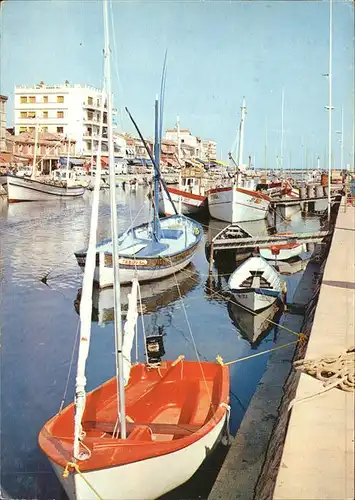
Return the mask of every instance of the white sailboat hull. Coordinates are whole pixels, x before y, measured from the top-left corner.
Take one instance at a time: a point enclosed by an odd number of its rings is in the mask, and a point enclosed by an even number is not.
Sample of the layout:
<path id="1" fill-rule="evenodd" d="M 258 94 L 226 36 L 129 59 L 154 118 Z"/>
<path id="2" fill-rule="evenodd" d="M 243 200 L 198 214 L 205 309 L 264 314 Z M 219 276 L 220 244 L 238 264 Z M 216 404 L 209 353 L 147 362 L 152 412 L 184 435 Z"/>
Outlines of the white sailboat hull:
<path id="1" fill-rule="evenodd" d="M 104 500 L 153 500 L 181 485 L 191 478 L 205 459 L 208 452 L 216 445 L 223 430 L 226 420 L 226 414 L 209 433 L 185 448 L 171 453 L 124 465 L 83 473 L 83 476 Z M 80 475 L 71 473 L 67 479 L 63 479 L 63 468 L 51 461 L 52 466 L 61 484 L 70 500 L 97 500 L 97 496 Z"/>
<path id="2" fill-rule="evenodd" d="M 126 284 L 131 283 L 133 278 L 136 277 L 140 282 L 160 279 L 171 275 L 186 267 L 192 260 L 194 253 L 191 253 L 186 259 L 173 266 L 161 268 L 151 268 L 145 269 L 135 268 L 133 259 L 132 258 L 133 265 L 128 268 L 120 267 L 120 284 Z M 110 287 L 113 286 L 113 282 L 114 278 L 113 273 L 113 267 L 105 265 L 104 260 L 104 255 L 102 252 L 100 255 L 100 265 L 95 267 L 94 280 L 99 284 L 100 288 Z M 121 265 L 128 260 L 123 258 L 119 260 Z M 142 260 L 146 262 L 146 258 Z M 137 259 L 138 261 L 143 259 Z"/>
<path id="3" fill-rule="evenodd" d="M 256 191 L 239 188 L 234 186 L 227 188 L 219 188 L 213 189 L 208 192 L 208 205 L 210 214 L 213 218 L 227 222 L 232 223 L 260 220 L 266 218 L 270 203 L 270 198 L 266 195 L 260 192 Z"/>
<path id="4" fill-rule="evenodd" d="M 207 206 L 207 197 L 199 195 L 192 194 L 185 191 L 173 188 L 168 188 L 169 193 L 172 200 L 175 205 L 176 209 L 179 210 L 179 201 L 181 195 L 181 213 L 185 215 L 192 215 L 203 212 Z M 173 215 L 175 212 L 174 208 L 168 197 L 168 196 L 164 189 L 160 195 L 159 204 L 159 212 L 167 216 Z"/>
<path id="5" fill-rule="evenodd" d="M 8 199 L 9 203 L 13 202 L 28 201 L 50 201 L 54 199 L 68 199 L 80 197 L 84 194 L 85 188 L 81 186 L 75 186 L 69 187 L 44 183 L 45 182 L 13 176 L 7 175 L 7 183 Z"/>
<path id="6" fill-rule="evenodd" d="M 259 311 L 266 308 L 270 306 L 277 300 L 278 296 L 274 296 L 266 295 L 261 292 L 255 290 L 246 291 L 246 292 L 242 291 L 238 292 L 234 291 L 233 296 L 236 302 L 237 302 L 248 309 L 252 311 Z"/>

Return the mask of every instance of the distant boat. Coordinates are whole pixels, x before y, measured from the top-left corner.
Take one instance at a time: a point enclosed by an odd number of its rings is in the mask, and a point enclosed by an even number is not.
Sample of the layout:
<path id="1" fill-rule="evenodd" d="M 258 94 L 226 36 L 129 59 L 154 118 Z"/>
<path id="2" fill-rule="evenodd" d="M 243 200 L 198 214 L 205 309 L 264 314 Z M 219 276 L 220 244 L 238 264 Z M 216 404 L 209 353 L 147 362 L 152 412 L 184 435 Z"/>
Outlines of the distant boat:
<path id="1" fill-rule="evenodd" d="M 270 205 L 271 199 L 268 195 L 261 191 L 256 191 L 256 185 L 255 180 L 247 181 L 243 179 L 242 171 L 243 157 L 244 128 L 246 113 L 245 99 L 243 98 L 242 112 L 240 125 L 238 155 L 238 164 L 233 161 L 236 169 L 234 179 L 235 185 L 218 187 L 211 189 L 207 192 L 208 198 L 208 207 L 210 215 L 216 219 L 231 223 L 261 220 L 266 218 Z M 230 152 L 230 160 L 232 156 Z"/>
<path id="2" fill-rule="evenodd" d="M 250 257 L 233 272 L 229 279 L 228 284 L 230 290 L 236 301 L 243 306 L 252 311 L 259 311 L 268 307 L 281 297 L 283 292 L 283 283 L 275 269 L 265 260 L 261 257 Z"/>
<path id="3" fill-rule="evenodd" d="M 283 310 L 280 303 L 275 302 L 268 307 L 257 314 L 247 310 L 230 301 L 228 304 L 228 310 L 230 318 L 238 328 L 242 336 L 250 343 L 252 347 L 257 347 L 265 336 L 269 333 L 271 329 L 277 327 L 278 322 Z"/>
<path id="4" fill-rule="evenodd" d="M 191 161 L 185 160 L 185 163 L 190 164 L 184 167 L 180 160 L 181 159 L 180 132 L 179 118 L 177 118 L 177 125 L 178 161 L 180 165 L 179 180 L 179 186 L 169 187 L 166 190 L 162 189 L 159 200 L 159 212 L 164 215 L 169 216 L 175 213 L 174 205 L 178 208 L 178 212 L 185 215 L 192 215 L 201 214 L 207 211 L 207 194 L 203 185 L 202 181 L 205 171 L 202 165 L 197 166 Z"/>
<path id="5" fill-rule="evenodd" d="M 8 201 L 9 203 L 29 201 L 50 201 L 54 199 L 71 199 L 83 196 L 85 188 L 81 186 L 68 186 L 67 184 L 63 185 L 63 183 L 47 180 L 38 180 L 24 177 L 20 177 L 11 174 L 7 174 L 7 183 Z"/>

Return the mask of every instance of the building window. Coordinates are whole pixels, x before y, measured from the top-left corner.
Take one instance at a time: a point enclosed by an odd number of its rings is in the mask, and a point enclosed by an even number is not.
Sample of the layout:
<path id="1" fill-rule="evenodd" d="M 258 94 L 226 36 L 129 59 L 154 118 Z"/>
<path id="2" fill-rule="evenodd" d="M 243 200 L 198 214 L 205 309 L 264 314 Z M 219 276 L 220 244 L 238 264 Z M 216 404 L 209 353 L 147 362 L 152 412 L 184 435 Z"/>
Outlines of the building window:
<path id="1" fill-rule="evenodd" d="M 29 102 L 32 103 L 36 103 L 36 97 L 34 96 L 30 96 L 29 98 Z"/>
<path id="2" fill-rule="evenodd" d="M 88 99 L 88 103 L 89 105 L 93 105 L 93 98 L 89 96 Z"/>
<path id="3" fill-rule="evenodd" d="M 19 132 L 22 133 L 26 132 L 27 131 L 27 127 L 20 127 Z"/>
<path id="4" fill-rule="evenodd" d="M 27 114 L 27 118 L 36 118 L 36 112 L 34 111 L 29 111 Z"/>
<path id="5" fill-rule="evenodd" d="M 43 111 L 42 117 L 46 119 L 48 118 L 48 111 Z"/>
<path id="6" fill-rule="evenodd" d="M 23 103 L 27 103 L 27 96 L 21 96 L 20 98 L 20 102 Z"/>
<path id="7" fill-rule="evenodd" d="M 64 103 L 64 96 L 57 96 L 57 103 Z"/>
<path id="8" fill-rule="evenodd" d="M 35 127 L 28 127 L 27 131 L 28 129 L 28 133 L 29 131 L 30 133 L 35 132 Z"/>
<path id="9" fill-rule="evenodd" d="M 48 103 L 48 96 L 43 96 L 43 103 Z"/>
<path id="10" fill-rule="evenodd" d="M 42 127 L 42 132 L 48 132 L 48 127 Z"/>
<path id="11" fill-rule="evenodd" d="M 57 118 L 64 118 L 64 112 L 62 111 L 57 111 Z"/>
<path id="12" fill-rule="evenodd" d="M 57 133 L 63 133 L 64 132 L 64 128 L 62 127 L 57 127 Z"/>
<path id="13" fill-rule="evenodd" d="M 20 118 L 22 119 L 27 118 L 27 112 L 20 112 Z"/>
<path id="14" fill-rule="evenodd" d="M 87 117 L 88 120 L 91 121 L 93 120 L 93 113 L 92 112 L 88 112 Z"/>

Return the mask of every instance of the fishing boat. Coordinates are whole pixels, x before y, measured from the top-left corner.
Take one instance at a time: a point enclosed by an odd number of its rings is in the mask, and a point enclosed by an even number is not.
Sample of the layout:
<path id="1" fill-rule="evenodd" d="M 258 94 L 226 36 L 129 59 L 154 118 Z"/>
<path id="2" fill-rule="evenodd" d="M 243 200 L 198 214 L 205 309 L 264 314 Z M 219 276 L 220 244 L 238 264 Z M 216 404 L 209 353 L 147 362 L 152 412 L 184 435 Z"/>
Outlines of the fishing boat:
<path id="1" fill-rule="evenodd" d="M 207 211 L 207 193 L 205 193 L 205 188 L 202 184 L 202 180 L 204 176 L 205 171 L 202 165 L 198 167 L 191 162 L 185 160 L 187 166 L 183 167 L 181 160 L 181 152 L 180 129 L 179 117 L 177 117 L 177 145 L 178 153 L 177 160 L 180 166 L 179 175 L 179 187 L 168 187 L 166 191 L 162 188 L 159 203 L 159 212 L 164 215 L 169 216 L 174 214 L 174 204 L 178 209 L 179 213 L 186 215 L 192 215 L 201 214 Z"/>
<path id="2" fill-rule="evenodd" d="M 284 292 L 284 285 L 274 267 L 261 257 L 254 256 L 248 259 L 236 269 L 230 277 L 228 283 L 229 288 L 235 300 L 243 306 L 252 311 L 259 311 L 268 307 L 281 297 Z"/>
<path id="3" fill-rule="evenodd" d="M 233 301 L 229 301 L 228 306 L 228 313 L 233 323 L 238 329 L 243 338 L 247 340 L 253 348 L 258 347 L 263 339 L 267 336 L 272 329 L 277 326 L 279 320 L 283 310 L 280 303 L 275 302 L 257 314 L 237 305 Z"/>
<path id="4" fill-rule="evenodd" d="M 264 192 L 256 190 L 256 181 L 244 179 L 241 171 L 243 162 L 244 123 L 245 125 L 246 109 L 245 100 L 243 97 L 242 112 L 239 132 L 238 163 L 233 162 L 236 168 L 235 175 L 233 179 L 234 185 L 218 187 L 211 189 L 207 192 L 208 198 L 208 207 L 210 215 L 216 219 L 231 223 L 260 220 L 265 219 L 269 209 L 271 198 Z M 233 159 L 231 153 L 229 158 Z"/>
<path id="5" fill-rule="evenodd" d="M 35 134 L 34 152 L 33 163 L 31 172 L 31 176 L 21 176 L 7 173 L 7 183 L 8 201 L 9 203 L 29 201 L 50 201 L 56 199 L 71 199 L 83 196 L 86 188 L 76 185 L 74 180 L 69 179 L 61 180 L 57 180 L 53 178 L 36 178 L 36 157 L 38 138 L 38 125 L 37 123 Z M 68 163 L 69 161 L 69 140 L 68 142 Z"/>
<path id="6" fill-rule="evenodd" d="M 161 190 L 161 195 L 159 201 L 159 213 L 169 216 L 174 214 L 174 208 L 173 203 L 177 207 L 179 212 L 185 215 L 193 215 L 202 214 L 207 212 L 207 194 L 205 194 L 205 189 L 201 182 L 204 171 L 202 167 L 198 170 L 195 168 L 182 168 L 180 174 L 179 188 L 169 186 L 167 190 L 170 195 L 170 200 L 165 190 Z"/>
<path id="7" fill-rule="evenodd" d="M 155 499 L 184 483 L 193 475 L 216 444 L 226 426 L 229 409 L 229 368 L 219 363 L 195 361 L 185 361 L 183 355 L 172 361 L 164 361 L 157 363 L 131 363 L 131 352 L 135 331 L 139 285 L 137 279 L 133 280 L 127 319 L 122 329 L 120 301 L 120 268 L 118 252 L 117 223 L 114 172 L 114 148 L 112 128 L 112 101 L 109 68 L 110 47 L 108 40 L 109 27 L 107 1 L 104 0 L 106 80 L 110 177 L 110 198 L 112 239 L 114 243 L 113 264 L 114 268 L 116 376 L 90 392 L 86 394 L 86 362 L 90 346 L 93 276 L 94 278 L 99 198 L 99 175 L 95 185 L 90 228 L 89 246 L 83 282 L 83 294 L 80 312 L 80 328 L 75 397 L 75 402 L 62 409 L 44 425 L 39 434 L 39 446 L 48 458 L 58 478 L 70 500 L 94 500 L 98 498 L 120 500 L 144 500 Z"/>

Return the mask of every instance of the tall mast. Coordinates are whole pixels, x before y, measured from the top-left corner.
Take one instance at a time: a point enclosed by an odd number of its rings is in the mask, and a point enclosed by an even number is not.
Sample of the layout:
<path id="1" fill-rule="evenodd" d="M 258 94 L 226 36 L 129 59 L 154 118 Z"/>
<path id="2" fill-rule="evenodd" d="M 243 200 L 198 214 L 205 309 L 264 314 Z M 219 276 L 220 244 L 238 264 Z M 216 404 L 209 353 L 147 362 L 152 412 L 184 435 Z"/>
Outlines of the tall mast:
<path id="1" fill-rule="evenodd" d="M 244 138 L 245 116 L 246 118 L 246 104 L 245 97 L 243 97 L 243 100 L 241 110 L 241 117 L 239 133 L 238 154 L 238 167 L 240 170 L 243 160 L 243 156 Z"/>
<path id="2" fill-rule="evenodd" d="M 341 157 L 340 162 L 341 166 L 341 170 L 343 170 L 344 166 L 344 126 L 343 107 L 342 105 L 341 110 Z"/>
<path id="3" fill-rule="evenodd" d="M 125 397 L 124 385 L 123 362 L 122 347 L 123 343 L 122 334 L 121 307 L 120 288 L 119 265 L 119 249 L 117 229 L 116 188 L 114 158 L 113 125 L 111 82 L 110 59 L 109 26 L 107 0 L 104 0 L 104 16 L 105 38 L 105 78 L 107 94 L 107 118 L 108 140 L 109 175 L 110 183 L 111 230 L 113 250 L 114 292 L 114 303 L 115 319 L 114 323 L 115 341 L 116 363 L 117 397 L 117 415 L 120 419 L 121 427 L 120 439 L 126 439 Z"/>
<path id="4" fill-rule="evenodd" d="M 181 192 L 182 186 L 182 181 L 181 162 L 180 164 L 181 156 L 181 146 L 180 131 L 180 127 L 179 114 L 177 117 L 177 124 L 176 122 L 177 130 L 177 138 L 178 150 L 179 170 L 179 189 Z M 180 193 L 179 198 L 178 209 L 178 213 L 181 214 L 182 212 L 182 197 Z"/>
<path id="5" fill-rule="evenodd" d="M 332 158 L 332 0 L 330 0 L 329 5 L 329 77 L 329 98 L 328 119 L 329 117 L 328 126 L 328 221 L 330 220 L 331 202 L 331 180 Z"/>
<path id="6" fill-rule="evenodd" d="M 154 205 L 153 209 L 154 213 L 153 220 L 153 236 L 155 241 L 159 241 L 160 237 L 160 228 L 158 211 L 159 199 L 159 189 L 160 171 L 159 173 L 160 165 L 160 151 L 161 147 L 160 143 L 159 122 L 159 107 L 158 96 L 156 96 L 155 105 L 155 130 L 154 153 L 154 158 L 155 162 L 154 166 L 155 170 L 154 179 Z"/>
<path id="7" fill-rule="evenodd" d="M 264 153 L 264 169 L 266 173 L 267 171 L 267 120 L 265 117 L 265 136 Z"/>
<path id="8" fill-rule="evenodd" d="M 281 119 L 281 138 L 280 157 L 280 168 L 283 172 L 284 165 L 283 164 L 283 158 L 284 138 L 284 87 L 282 90 L 282 100 Z"/>

